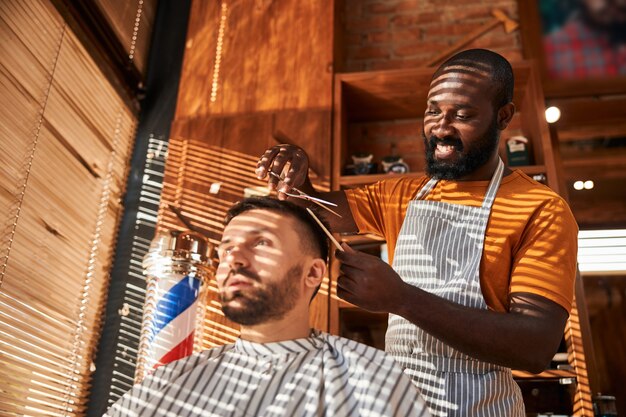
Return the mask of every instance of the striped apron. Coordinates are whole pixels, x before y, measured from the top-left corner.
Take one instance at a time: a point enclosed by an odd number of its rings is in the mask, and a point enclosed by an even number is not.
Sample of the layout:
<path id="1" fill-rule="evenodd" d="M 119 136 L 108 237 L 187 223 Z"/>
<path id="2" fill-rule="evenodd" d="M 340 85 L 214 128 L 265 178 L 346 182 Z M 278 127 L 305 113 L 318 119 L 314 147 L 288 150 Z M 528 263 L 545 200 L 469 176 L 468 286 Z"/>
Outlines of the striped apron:
<path id="1" fill-rule="evenodd" d="M 414 201 L 410 202 L 398 239 L 394 256 L 393 267 L 404 281 L 440 297 L 465 306 L 482 309 L 487 308 L 480 286 L 479 268 L 483 250 L 485 233 L 492 205 L 502 177 L 504 165 L 501 159 L 489 185 L 482 207 L 476 207 L 422 200 L 438 181 L 432 178 L 419 192 Z M 386 349 L 404 369 L 421 391 L 433 416 L 524 417 L 525 413 L 520 389 L 514 381 L 510 369 L 474 359 L 452 348 L 400 316 L 390 315 L 386 341 Z"/>

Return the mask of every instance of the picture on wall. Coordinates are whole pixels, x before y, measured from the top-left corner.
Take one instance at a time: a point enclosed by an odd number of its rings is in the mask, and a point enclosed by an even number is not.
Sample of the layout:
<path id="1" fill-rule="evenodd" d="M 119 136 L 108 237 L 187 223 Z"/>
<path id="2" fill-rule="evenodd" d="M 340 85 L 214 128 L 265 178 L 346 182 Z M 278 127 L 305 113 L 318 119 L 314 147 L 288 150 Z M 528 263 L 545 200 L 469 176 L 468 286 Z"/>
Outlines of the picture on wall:
<path id="1" fill-rule="evenodd" d="M 626 76 L 626 0 L 543 0 L 539 4 L 543 44 L 547 71 L 550 78 L 562 80 L 575 80 L 621 76 Z"/>
<path id="2" fill-rule="evenodd" d="M 591 94 L 613 94 L 626 92 L 626 0 L 536 0 L 519 2 L 520 26 L 525 57 L 535 60 L 541 65 L 545 94 L 552 97 Z"/>

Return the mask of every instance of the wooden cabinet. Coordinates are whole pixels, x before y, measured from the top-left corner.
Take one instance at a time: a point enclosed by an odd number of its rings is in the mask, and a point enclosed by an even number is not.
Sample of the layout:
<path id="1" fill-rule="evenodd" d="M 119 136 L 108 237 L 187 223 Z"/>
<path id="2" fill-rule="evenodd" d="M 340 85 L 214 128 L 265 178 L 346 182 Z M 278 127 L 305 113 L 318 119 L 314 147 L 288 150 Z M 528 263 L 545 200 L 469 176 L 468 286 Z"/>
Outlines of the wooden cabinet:
<path id="1" fill-rule="evenodd" d="M 422 132 L 422 120 L 426 104 L 426 98 L 433 71 L 432 67 L 394 70 L 335 74 L 333 142 L 331 180 L 332 188 L 338 190 L 375 182 L 395 174 L 345 175 L 345 166 L 351 163 L 351 155 L 359 152 L 372 153 L 374 162 L 380 162 L 381 158 L 395 152 L 410 166 L 410 173 L 400 175 L 421 176 L 424 170 Z M 514 167 L 543 182 L 557 192 L 565 193 L 558 174 L 560 161 L 552 143 L 550 131 L 544 116 L 545 104 L 540 80 L 532 61 L 514 62 L 516 115 L 509 126 L 502 134 L 500 144 L 500 155 L 507 164 L 505 144 L 508 138 L 519 135 L 529 139 L 532 165 Z M 515 376 L 522 387 L 532 395 L 537 392 L 532 384 L 539 381 L 544 392 L 559 391 L 569 402 L 564 407 L 571 407 L 577 415 L 592 415 L 590 393 L 582 344 L 578 310 L 574 308 L 564 336 L 562 352 L 557 356 L 562 362 L 554 362 L 554 368 L 538 375 L 515 371 Z M 355 339 L 384 349 L 384 332 L 386 328 L 387 315 L 367 313 L 338 298 L 336 292 L 337 266 L 335 262 L 331 266 L 331 293 L 329 317 L 330 332 Z M 384 240 L 375 236 L 345 236 L 338 236 L 357 249 L 379 256 Z M 526 397 L 528 411 L 544 412 L 549 410 L 532 410 L 536 403 L 531 397 Z"/>

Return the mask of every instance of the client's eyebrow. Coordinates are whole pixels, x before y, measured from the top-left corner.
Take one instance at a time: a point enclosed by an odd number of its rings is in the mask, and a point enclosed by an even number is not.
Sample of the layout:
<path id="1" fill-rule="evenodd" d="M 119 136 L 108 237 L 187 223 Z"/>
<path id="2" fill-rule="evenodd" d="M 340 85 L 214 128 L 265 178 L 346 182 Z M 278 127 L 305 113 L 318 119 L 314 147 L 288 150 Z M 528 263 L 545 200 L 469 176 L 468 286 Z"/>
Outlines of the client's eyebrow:
<path id="1" fill-rule="evenodd" d="M 257 228 L 259 229 L 255 229 L 248 231 L 245 232 L 246 235 L 251 235 L 254 237 L 266 234 L 268 235 L 275 236 L 275 233 L 266 228 Z M 218 247 L 219 248 L 226 244 L 230 243 L 237 237 L 223 237 L 223 238 L 219 244 Z"/>

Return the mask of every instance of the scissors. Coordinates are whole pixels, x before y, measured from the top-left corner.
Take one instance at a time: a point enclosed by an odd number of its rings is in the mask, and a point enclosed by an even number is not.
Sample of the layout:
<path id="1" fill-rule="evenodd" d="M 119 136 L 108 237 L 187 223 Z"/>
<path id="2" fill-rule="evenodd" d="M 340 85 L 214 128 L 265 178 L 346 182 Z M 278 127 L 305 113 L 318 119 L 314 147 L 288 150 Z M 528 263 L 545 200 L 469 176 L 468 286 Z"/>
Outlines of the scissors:
<path id="1" fill-rule="evenodd" d="M 337 249 L 341 251 L 345 251 L 334 237 L 326 227 L 319 219 L 310 208 L 306 208 L 307 211 L 313 218 L 318 224 L 328 237 L 331 241 L 337 248 Z"/>
<path id="2" fill-rule="evenodd" d="M 283 193 L 286 195 L 294 198 L 298 198 L 310 201 L 333 214 L 341 218 L 342 216 L 334 210 L 330 209 L 327 205 L 337 207 L 337 204 L 326 200 L 311 196 L 308 194 L 292 186 L 292 190 L 298 194 L 290 193 Z M 282 181 L 285 179 L 272 171 L 268 171 L 270 175 Z"/>

